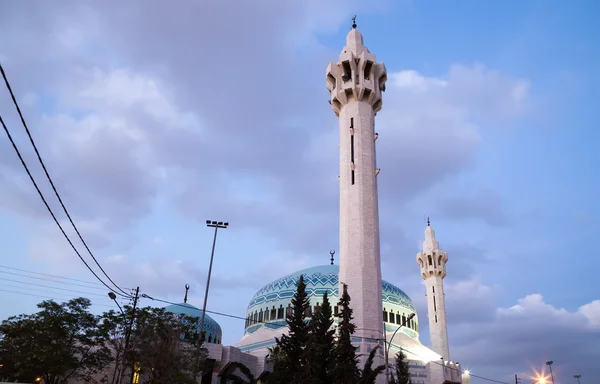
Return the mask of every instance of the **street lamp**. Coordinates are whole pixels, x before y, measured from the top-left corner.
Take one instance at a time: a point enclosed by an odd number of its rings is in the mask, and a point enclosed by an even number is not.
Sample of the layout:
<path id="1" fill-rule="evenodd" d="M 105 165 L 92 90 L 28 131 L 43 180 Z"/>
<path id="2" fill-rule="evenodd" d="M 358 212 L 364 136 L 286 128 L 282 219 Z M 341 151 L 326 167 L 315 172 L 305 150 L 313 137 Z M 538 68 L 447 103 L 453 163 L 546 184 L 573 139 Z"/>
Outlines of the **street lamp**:
<path id="1" fill-rule="evenodd" d="M 389 359 L 389 351 L 391 346 L 391 342 L 395 336 L 397 332 L 411 320 L 415 317 L 416 313 L 411 313 L 402 323 L 395 331 L 390 339 L 390 342 L 387 342 L 387 336 L 384 340 L 386 344 L 385 357 L 386 379 L 386 383 L 389 384 L 390 382 Z M 384 334 L 386 334 L 385 329 L 385 322 L 384 325 Z"/>
<path id="2" fill-rule="evenodd" d="M 577 374 L 573 376 L 573 377 L 577 379 L 578 383 L 579 384 L 580 384 L 580 382 L 581 374 Z"/>
<path id="3" fill-rule="evenodd" d="M 546 364 L 547 365 L 549 366 L 551 375 L 552 384 L 555 384 L 553 374 L 552 367 L 553 361 L 551 360 L 552 361 L 547 361 Z"/>
<path id="4" fill-rule="evenodd" d="M 111 291 L 108 293 L 109 298 L 113 300 L 116 304 L 120 310 L 123 315 L 125 316 L 125 314 L 122 308 L 119 303 L 116 299 L 117 297 L 115 293 Z"/>
<path id="5" fill-rule="evenodd" d="M 221 222 L 206 220 L 207 227 L 215 228 L 211 254 L 208 275 L 203 306 L 201 318 L 200 331 L 200 337 L 203 338 L 204 326 L 205 314 L 210 282 L 214 255 L 216 243 L 218 228 L 225 229 L 229 226 L 229 222 Z"/>

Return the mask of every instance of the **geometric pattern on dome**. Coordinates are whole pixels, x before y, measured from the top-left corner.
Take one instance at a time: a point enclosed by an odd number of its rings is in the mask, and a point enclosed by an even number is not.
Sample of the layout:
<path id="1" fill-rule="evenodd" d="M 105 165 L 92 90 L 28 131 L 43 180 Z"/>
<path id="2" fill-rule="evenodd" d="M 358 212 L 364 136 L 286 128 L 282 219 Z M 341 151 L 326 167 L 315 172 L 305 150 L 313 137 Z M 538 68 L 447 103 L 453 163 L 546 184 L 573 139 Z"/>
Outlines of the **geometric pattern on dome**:
<path id="1" fill-rule="evenodd" d="M 325 265 L 302 270 L 278 279 L 266 285 L 257 292 L 251 300 L 247 309 L 269 302 L 285 299 L 291 299 L 296 291 L 296 285 L 300 275 L 303 275 L 307 287 L 306 289 L 309 296 L 317 295 L 321 297 L 326 290 L 330 296 L 338 297 L 338 281 L 339 265 Z M 382 281 L 382 296 L 383 302 L 388 302 L 394 304 L 403 306 L 416 312 L 416 310 L 410 298 L 401 289 L 386 281 Z"/>
<path id="2" fill-rule="evenodd" d="M 166 306 L 165 310 L 174 314 L 175 315 L 183 314 L 191 317 L 195 317 L 199 318 L 196 328 L 199 332 L 201 323 L 202 310 L 186 303 L 179 304 Z M 204 330 L 206 334 L 206 342 L 208 342 L 210 336 L 211 343 L 221 343 L 222 337 L 222 330 L 220 326 L 209 314 L 205 314 L 204 323 Z"/>

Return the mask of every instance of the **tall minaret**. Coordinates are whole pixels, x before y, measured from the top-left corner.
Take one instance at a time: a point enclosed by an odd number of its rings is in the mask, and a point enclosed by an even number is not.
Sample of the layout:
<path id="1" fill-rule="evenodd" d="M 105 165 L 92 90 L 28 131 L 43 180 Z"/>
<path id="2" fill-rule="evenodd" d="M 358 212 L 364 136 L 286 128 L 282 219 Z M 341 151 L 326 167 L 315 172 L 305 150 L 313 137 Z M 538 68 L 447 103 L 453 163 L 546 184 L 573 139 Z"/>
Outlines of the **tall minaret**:
<path id="1" fill-rule="evenodd" d="M 331 96 L 330 103 L 335 113 L 339 118 L 340 134 L 340 239 L 339 266 L 340 295 L 344 282 L 348 286 L 356 329 L 354 334 L 361 362 L 361 366 L 371 349 L 378 344 L 383 332 L 382 309 L 382 292 L 377 177 L 375 142 L 377 135 L 374 130 L 374 117 L 382 106 L 381 92 L 385 90 L 387 75 L 384 63 L 377 63 L 376 58 L 363 44 L 363 35 L 357 30 L 354 22 L 338 61 L 329 64 L 326 74 L 326 84 Z"/>
<path id="2" fill-rule="evenodd" d="M 422 252 L 417 254 L 417 261 L 420 267 L 421 275 L 426 284 L 426 294 L 428 306 L 429 327 L 430 333 L 431 349 L 435 352 L 441 355 L 443 360 L 450 361 L 445 305 L 445 297 L 443 285 L 443 280 L 446 275 L 446 264 L 448 260 L 447 253 L 440 249 L 438 241 L 435 238 L 435 233 L 428 218 L 425 233 L 425 240 L 423 241 Z"/>

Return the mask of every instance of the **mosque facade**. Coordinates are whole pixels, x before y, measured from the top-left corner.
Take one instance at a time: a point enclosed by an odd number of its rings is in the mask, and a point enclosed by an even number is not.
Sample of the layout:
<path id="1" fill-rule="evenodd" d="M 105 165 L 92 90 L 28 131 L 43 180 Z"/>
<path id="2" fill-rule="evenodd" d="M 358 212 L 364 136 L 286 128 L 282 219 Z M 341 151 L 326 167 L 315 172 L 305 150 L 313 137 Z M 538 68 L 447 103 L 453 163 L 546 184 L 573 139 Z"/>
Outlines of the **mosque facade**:
<path id="1" fill-rule="evenodd" d="M 256 377 L 265 379 L 272 368 L 268 360 L 269 349 L 276 345 L 275 339 L 288 332 L 285 319 L 292 311 L 291 301 L 300 275 L 304 277 L 310 305 L 306 313 L 307 318 L 320 309 L 323 293 L 327 292 L 336 316 L 338 296 L 346 285 L 350 295 L 356 329 L 353 339 L 361 365 L 372 349 L 380 345 L 375 364 L 384 364 L 387 356 L 392 366 L 397 352 L 402 351 L 409 361 L 413 384 L 447 384 L 469 382 L 468 374 L 463 374 L 460 364 L 450 359 L 443 282 L 449 257 L 440 247 L 428 219 L 421 251 L 415 258 L 426 288 L 427 312 L 431 346 L 425 347 L 419 340 L 419 316 L 410 297 L 397 286 L 382 279 L 381 274 L 377 178 L 380 172 L 376 162 L 376 142 L 379 136 L 375 130 L 375 116 L 382 108 L 382 96 L 387 78 L 386 68 L 364 44 L 362 35 L 353 23 L 338 61 L 329 64 L 326 71 L 326 86 L 330 94 L 329 104 L 339 120 L 340 136 L 340 173 L 338 178 L 340 191 L 340 265 L 330 264 L 304 269 L 274 280 L 260 289 L 251 299 L 247 308 L 244 335 L 235 346 L 208 345 L 210 360 L 213 368 L 212 379 L 206 376 L 202 383 L 216 383 L 220 374 L 228 371 L 234 361 L 242 362 L 251 369 Z M 387 377 L 381 374 L 377 384 L 387 383 Z"/>
<path id="2" fill-rule="evenodd" d="M 419 339 L 420 317 L 411 298 L 397 286 L 382 279 L 381 272 L 377 180 L 380 171 L 376 163 L 376 148 L 375 115 L 382 109 L 382 96 L 387 78 L 386 66 L 377 60 L 363 43 L 363 37 L 354 24 L 346 39 L 346 43 L 337 62 L 330 63 L 326 71 L 326 86 L 330 93 L 330 106 L 340 121 L 340 257 L 339 264 L 323 265 L 301 270 L 274 280 L 260 289 L 251 299 L 247 308 L 243 338 L 233 346 L 222 346 L 222 329 L 210 315 L 205 315 L 206 345 L 208 352 L 207 369 L 199 383 L 225 383 L 219 376 L 234 369 L 233 362 L 242 362 L 263 383 L 273 368 L 268 358 L 269 348 L 275 346 L 275 339 L 288 332 L 285 317 L 291 313 L 291 302 L 300 275 L 304 277 L 310 302 L 306 315 L 308 319 L 320 308 L 323 295 L 327 291 L 335 316 L 340 293 L 346 284 L 350 295 L 356 329 L 353 339 L 361 364 L 373 348 L 380 346 L 376 364 L 384 364 L 387 355 L 392 366 L 397 352 L 402 351 L 409 361 L 413 384 L 439 384 L 470 383 L 468 373 L 463 372 L 460 364 L 450 359 L 443 281 L 446 275 L 447 254 L 440 247 L 428 219 L 421 251 L 416 256 L 416 262 L 426 287 L 427 312 L 431 347 L 424 346 Z M 184 299 L 184 304 L 169 306 L 165 309 L 173 313 L 201 317 L 202 311 L 190 305 Z M 378 377 L 378 384 L 388 382 L 385 374 Z"/>

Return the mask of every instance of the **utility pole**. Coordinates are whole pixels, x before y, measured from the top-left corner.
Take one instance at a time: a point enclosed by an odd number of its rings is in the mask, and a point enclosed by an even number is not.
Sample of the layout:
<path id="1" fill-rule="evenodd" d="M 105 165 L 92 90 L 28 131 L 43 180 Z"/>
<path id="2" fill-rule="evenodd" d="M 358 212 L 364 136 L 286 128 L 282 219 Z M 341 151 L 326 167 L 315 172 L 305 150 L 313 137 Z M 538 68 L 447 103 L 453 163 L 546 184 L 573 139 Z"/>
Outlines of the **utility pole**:
<path id="1" fill-rule="evenodd" d="M 132 312 L 130 321 L 128 326 L 125 343 L 124 354 L 124 367 L 125 367 L 127 360 L 126 358 L 129 346 L 130 338 L 132 331 L 133 324 L 135 319 L 135 315 L 139 298 L 139 287 L 137 287 L 133 301 Z M 135 364 L 133 364 L 129 382 L 129 384 L 133 383 L 133 380 L 135 372 Z M 123 374 L 124 370 L 123 368 Z"/>
<path id="2" fill-rule="evenodd" d="M 580 382 L 581 374 L 577 374 L 573 376 L 573 377 L 577 379 L 578 384 L 580 384 Z"/>

